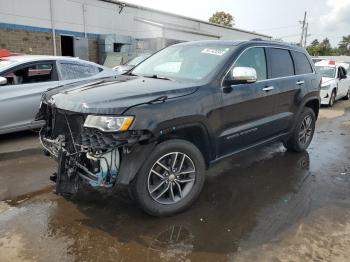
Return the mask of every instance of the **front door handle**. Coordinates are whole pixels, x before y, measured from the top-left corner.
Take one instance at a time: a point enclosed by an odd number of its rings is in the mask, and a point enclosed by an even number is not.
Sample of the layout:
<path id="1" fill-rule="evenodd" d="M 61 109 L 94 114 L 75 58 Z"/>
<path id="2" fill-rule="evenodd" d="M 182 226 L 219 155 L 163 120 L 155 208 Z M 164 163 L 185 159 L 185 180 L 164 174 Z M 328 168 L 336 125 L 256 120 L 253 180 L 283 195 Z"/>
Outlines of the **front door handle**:
<path id="1" fill-rule="evenodd" d="M 296 84 L 299 85 L 305 84 L 305 81 L 301 80 L 302 81 L 297 81 Z"/>
<path id="2" fill-rule="evenodd" d="M 267 92 L 273 90 L 274 90 L 274 86 L 268 86 L 262 89 L 262 90 Z"/>

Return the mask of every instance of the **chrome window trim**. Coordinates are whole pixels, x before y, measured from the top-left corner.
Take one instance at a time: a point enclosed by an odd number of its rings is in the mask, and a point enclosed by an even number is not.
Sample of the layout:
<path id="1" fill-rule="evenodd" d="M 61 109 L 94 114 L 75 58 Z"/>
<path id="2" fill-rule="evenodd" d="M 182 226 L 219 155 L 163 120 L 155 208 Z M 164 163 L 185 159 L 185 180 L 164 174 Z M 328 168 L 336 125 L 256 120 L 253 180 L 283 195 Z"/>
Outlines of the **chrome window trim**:
<path id="1" fill-rule="evenodd" d="M 254 48 L 270 48 L 281 49 L 285 50 L 298 52 L 304 54 L 305 56 L 304 52 L 299 51 L 290 49 L 285 47 L 280 47 L 261 45 L 255 45 L 257 46 L 252 46 L 248 47 L 241 52 L 240 54 L 234 61 L 227 72 L 225 74 L 221 81 L 221 87 L 223 87 L 223 84 L 224 80 L 229 73 L 233 68 L 238 59 L 248 50 Z M 313 71 L 312 73 L 302 74 L 295 74 L 291 76 L 280 77 L 274 78 L 269 78 L 262 80 L 260 80 L 253 83 L 259 83 L 274 80 L 282 79 L 300 76 L 304 76 L 314 74 L 316 73 L 313 66 L 310 63 L 310 67 L 311 66 Z M 294 59 L 293 61 L 292 53 L 291 56 L 293 63 L 294 68 L 295 68 Z M 267 58 L 266 53 L 265 51 L 265 56 L 266 62 L 267 64 Z M 232 85 L 230 86 L 234 86 L 236 85 Z"/>

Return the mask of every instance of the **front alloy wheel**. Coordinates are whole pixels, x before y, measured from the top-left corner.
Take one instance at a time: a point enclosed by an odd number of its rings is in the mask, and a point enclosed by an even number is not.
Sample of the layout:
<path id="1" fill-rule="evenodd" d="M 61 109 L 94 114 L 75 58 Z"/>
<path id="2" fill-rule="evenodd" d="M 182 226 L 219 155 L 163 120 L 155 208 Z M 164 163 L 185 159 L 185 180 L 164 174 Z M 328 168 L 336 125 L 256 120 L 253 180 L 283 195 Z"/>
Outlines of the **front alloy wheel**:
<path id="1" fill-rule="evenodd" d="M 151 154 L 146 160 L 132 183 L 132 193 L 135 200 L 144 211 L 153 216 L 166 216 L 178 213 L 189 207 L 197 198 L 204 184 L 205 176 L 205 161 L 199 149 L 191 143 L 185 140 L 177 139 L 173 139 L 161 143 L 157 145 Z"/>
<path id="2" fill-rule="evenodd" d="M 350 86 L 347 93 L 347 94 L 344 98 L 345 100 L 349 100 L 350 98 Z"/>
<path id="3" fill-rule="evenodd" d="M 334 105 L 336 98 L 336 92 L 337 91 L 333 90 L 329 101 L 329 107 L 332 107 Z"/>
<path id="4" fill-rule="evenodd" d="M 184 153 L 178 152 L 172 152 L 163 156 L 156 161 L 152 167 L 148 175 L 148 192 L 154 200 L 162 204 L 172 204 L 180 201 L 187 196 L 193 187 L 195 181 L 196 171 L 194 164 L 190 157 Z"/>

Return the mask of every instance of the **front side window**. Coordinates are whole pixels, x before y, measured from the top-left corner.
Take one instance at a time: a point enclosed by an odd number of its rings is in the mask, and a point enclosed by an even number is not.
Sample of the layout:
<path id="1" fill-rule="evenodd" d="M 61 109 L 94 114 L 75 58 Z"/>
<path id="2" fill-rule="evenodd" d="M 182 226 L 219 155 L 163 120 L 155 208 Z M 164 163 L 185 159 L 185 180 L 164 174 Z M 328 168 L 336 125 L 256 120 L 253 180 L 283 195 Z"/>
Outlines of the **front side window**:
<path id="1" fill-rule="evenodd" d="M 96 66 L 88 64 L 63 62 L 60 65 L 61 74 L 62 80 L 68 80 L 84 78 L 92 77 L 100 72 L 99 68 Z"/>
<path id="2" fill-rule="evenodd" d="M 277 78 L 282 77 L 293 76 L 294 74 L 294 67 L 292 59 L 289 50 L 274 48 L 270 48 L 269 50 L 270 54 L 271 72 L 271 78 Z"/>
<path id="3" fill-rule="evenodd" d="M 316 69 L 319 74 L 323 77 L 332 78 L 336 78 L 336 67 L 332 66 L 334 67 L 328 66 L 316 66 Z"/>
<path id="4" fill-rule="evenodd" d="M 7 78 L 7 85 L 15 85 L 28 84 L 46 82 L 53 81 L 53 64 L 51 63 L 39 63 L 41 64 L 37 64 L 15 69 L 15 70 L 8 72 L 3 75 L 3 77 Z"/>
<path id="5" fill-rule="evenodd" d="M 306 55 L 300 52 L 293 52 L 294 57 L 295 67 L 296 74 L 306 74 L 313 73 L 313 70 Z"/>
<path id="6" fill-rule="evenodd" d="M 341 78 L 346 75 L 347 75 L 347 74 L 346 70 L 342 67 L 339 67 L 338 70 L 338 77 Z"/>
<path id="7" fill-rule="evenodd" d="M 231 52 L 236 46 L 229 45 L 207 44 L 187 44 L 183 45 L 176 45 L 166 48 L 152 56 L 137 66 L 131 73 L 137 75 L 148 77 L 156 76 L 179 80 L 199 81 L 204 79 L 215 72 L 220 64 L 226 61 L 230 57 Z"/>
<path id="8" fill-rule="evenodd" d="M 250 67 L 255 69 L 257 73 L 257 80 L 265 80 L 267 77 L 267 72 L 266 59 L 265 52 L 264 48 L 250 48 L 242 53 L 242 54 L 237 60 L 234 65 L 234 69 L 236 67 Z"/>

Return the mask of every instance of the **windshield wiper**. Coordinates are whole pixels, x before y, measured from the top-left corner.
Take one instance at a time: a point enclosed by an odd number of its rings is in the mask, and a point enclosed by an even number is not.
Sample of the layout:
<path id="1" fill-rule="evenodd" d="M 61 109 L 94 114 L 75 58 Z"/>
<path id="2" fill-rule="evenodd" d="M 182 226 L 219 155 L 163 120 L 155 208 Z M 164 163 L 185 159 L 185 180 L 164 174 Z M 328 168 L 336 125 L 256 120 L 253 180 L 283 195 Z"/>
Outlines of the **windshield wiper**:
<path id="1" fill-rule="evenodd" d="M 162 76 L 161 76 L 154 74 L 152 75 L 142 75 L 142 77 L 150 78 L 159 79 L 173 81 L 172 79 Z"/>
<path id="2" fill-rule="evenodd" d="M 132 71 L 128 71 L 122 74 L 123 75 L 136 76 L 140 76 L 136 74 L 135 75 Z"/>

